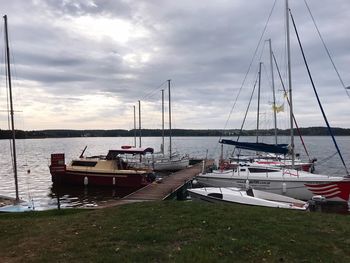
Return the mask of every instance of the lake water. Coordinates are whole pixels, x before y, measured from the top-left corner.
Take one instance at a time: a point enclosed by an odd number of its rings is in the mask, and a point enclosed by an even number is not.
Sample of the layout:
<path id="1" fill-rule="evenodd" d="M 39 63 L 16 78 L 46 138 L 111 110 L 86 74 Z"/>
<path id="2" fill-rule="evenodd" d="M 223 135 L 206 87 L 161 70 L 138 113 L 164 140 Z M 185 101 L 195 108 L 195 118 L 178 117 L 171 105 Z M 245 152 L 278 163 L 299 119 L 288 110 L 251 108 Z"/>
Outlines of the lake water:
<path id="1" fill-rule="evenodd" d="M 24 200 L 33 200 L 35 206 L 43 208 L 57 206 L 57 194 L 59 192 L 61 205 L 65 207 L 88 206 L 94 206 L 99 201 L 120 198 L 128 193 L 121 189 L 92 188 L 76 187 L 63 187 L 58 190 L 52 188 L 51 176 L 49 172 L 50 157 L 51 153 L 65 153 L 66 163 L 72 159 L 78 157 L 86 145 L 88 147 L 84 155 L 104 155 L 111 149 L 116 149 L 123 145 L 133 145 L 134 138 L 124 137 L 111 137 L 95 138 L 83 137 L 81 138 L 28 139 L 16 141 L 17 147 L 18 177 L 19 184 L 20 198 Z M 335 175 L 345 175 L 345 171 L 337 154 L 334 146 L 330 137 L 322 137 L 310 136 L 304 138 L 305 143 L 311 156 L 317 158 L 316 173 Z M 184 154 L 188 154 L 192 157 L 204 158 L 207 154 L 209 158 L 218 159 L 220 152 L 219 138 L 215 137 L 173 137 L 173 149 Z M 6 140 L 0 140 L 0 195 L 15 197 L 15 191 L 10 148 L 10 141 Z M 337 141 L 349 168 L 350 166 L 350 137 L 337 137 Z M 160 149 L 161 137 L 146 137 L 142 139 L 142 145 L 153 147 L 156 151 Z M 296 148 L 302 158 L 306 159 L 301 143 L 296 139 Z M 273 142 L 273 137 L 261 137 L 262 142 Z M 255 141 L 255 137 L 243 137 L 240 141 Z M 288 143 L 288 137 L 279 137 L 279 143 Z M 224 153 L 229 154 L 233 148 L 229 146 L 224 146 Z"/>

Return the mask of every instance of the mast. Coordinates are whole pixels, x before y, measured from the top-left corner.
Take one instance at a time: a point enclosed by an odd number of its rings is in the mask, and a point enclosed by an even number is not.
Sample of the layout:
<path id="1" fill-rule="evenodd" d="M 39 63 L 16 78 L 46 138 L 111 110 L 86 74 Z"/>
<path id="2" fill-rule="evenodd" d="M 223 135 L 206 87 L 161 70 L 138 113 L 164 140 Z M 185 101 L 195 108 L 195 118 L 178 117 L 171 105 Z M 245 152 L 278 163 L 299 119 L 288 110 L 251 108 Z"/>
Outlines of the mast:
<path id="1" fill-rule="evenodd" d="M 141 104 L 140 100 L 138 100 L 139 112 L 139 145 L 140 149 L 142 145 L 141 142 Z"/>
<path id="2" fill-rule="evenodd" d="M 11 79 L 10 62 L 10 58 L 9 43 L 8 36 L 7 19 L 7 15 L 3 15 L 4 21 L 5 33 L 6 51 L 7 71 L 8 81 L 9 87 L 10 107 L 11 122 L 12 136 L 13 157 L 14 178 L 15 179 L 16 203 L 19 202 L 18 180 L 17 168 L 16 151 L 15 138 L 14 117 L 13 103 L 12 96 L 12 84 Z"/>
<path id="3" fill-rule="evenodd" d="M 260 97 L 261 81 L 261 68 L 262 62 L 260 62 L 259 65 L 259 73 L 258 90 L 258 99 L 257 116 L 257 120 L 256 137 L 256 141 L 258 144 L 259 140 L 259 123 L 260 119 L 259 121 L 260 109 Z"/>
<path id="4" fill-rule="evenodd" d="M 279 144 L 278 143 L 277 136 L 277 121 L 276 104 L 275 90 L 274 79 L 273 61 L 273 57 L 272 48 L 271 39 L 268 39 L 269 43 L 270 54 L 270 58 L 271 76 L 272 85 L 273 97 L 273 105 L 274 121 L 275 139 L 275 145 Z"/>
<path id="5" fill-rule="evenodd" d="M 165 145 L 164 138 L 164 89 L 161 90 L 162 94 L 162 140 L 161 151 L 164 156 L 164 143 Z"/>
<path id="6" fill-rule="evenodd" d="M 292 91 L 291 70 L 291 66 L 290 45 L 290 40 L 289 19 L 289 11 L 288 0 L 285 1 L 286 8 L 285 13 L 286 11 L 286 27 L 287 33 L 287 54 L 288 74 L 288 81 L 289 91 L 290 111 L 290 133 L 291 139 L 290 148 L 292 159 L 292 169 L 294 169 L 295 158 L 294 153 L 294 142 L 293 121 L 293 110 L 292 95 Z"/>
<path id="7" fill-rule="evenodd" d="M 133 105 L 134 117 L 134 146 L 136 149 L 136 107 L 137 106 Z"/>
<path id="8" fill-rule="evenodd" d="M 172 153 L 172 136 L 171 119 L 171 97 L 170 82 L 171 80 L 170 79 L 166 81 L 168 81 L 168 87 L 169 103 L 169 154 L 170 154 L 169 158 L 171 159 Z"/>

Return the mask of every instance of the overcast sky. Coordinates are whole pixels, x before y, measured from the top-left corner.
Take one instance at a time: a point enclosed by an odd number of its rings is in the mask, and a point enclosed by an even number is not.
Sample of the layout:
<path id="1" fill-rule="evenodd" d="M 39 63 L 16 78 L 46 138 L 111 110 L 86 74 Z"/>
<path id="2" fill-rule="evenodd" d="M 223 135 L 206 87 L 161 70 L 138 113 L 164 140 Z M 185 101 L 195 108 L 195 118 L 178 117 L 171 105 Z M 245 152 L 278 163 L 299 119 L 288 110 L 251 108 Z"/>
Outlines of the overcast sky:
<path id="1" fill-rule="evenodd" d="M 63 128 L 80 129 L 133 129 L 133 107 L 140 99 L 142 106 L 142 127 L 147 128 L 161 128 L 161 89 L 167 90 L 166 80 L 171 79 L 173 127 L 191 129 L 223 129 L 238 94 L 275 0 L 263 0 L 170 1 L 88 0 L 0 0 L 0 10 L 8 17 L 15 103 L 17 128 L 26 130 Z M 290 7 L 296 22 L 314 80 L 326 113 L 332 126 L 350 128 L 350 100 L 327 56 L 304 2 L 300 1 L 290 1 Z M 225 128 L 240 128 L 257 74 L 259 59 L 263 62 L 261 78 L 261 128 L 272 128 L 272 104 L 271 78 L 267 40 L 271 38 L 274 52 L 278 61 L 283 80 L 286 81 L 284 1 L 277 1 L 253 63 L 228 122 Z M 308 4 L 345 86 L 350 86 L 350 37 L 349 30 L 350 0 L 307 0 Z M 304 66 L 293 28 L 291 26 L 292 66 L 294 112 L 300 126 L 325 126 Z M 281 83 L 275 70 L 276 98 L 278 105 L 284 105 L 285 112 L 278 113 L 279 128 L 288 128 L 288 108 L 282 93 Z M 0 128 L 7 128 L 5 79 L 2 66 Z M 255 124 L 257 101 L 255 92 L 245 129 L 253 129 Z M 2 61 L 5 47 L 1 43 Z M 5 29 L 1 25 L 1 36 Z"/>

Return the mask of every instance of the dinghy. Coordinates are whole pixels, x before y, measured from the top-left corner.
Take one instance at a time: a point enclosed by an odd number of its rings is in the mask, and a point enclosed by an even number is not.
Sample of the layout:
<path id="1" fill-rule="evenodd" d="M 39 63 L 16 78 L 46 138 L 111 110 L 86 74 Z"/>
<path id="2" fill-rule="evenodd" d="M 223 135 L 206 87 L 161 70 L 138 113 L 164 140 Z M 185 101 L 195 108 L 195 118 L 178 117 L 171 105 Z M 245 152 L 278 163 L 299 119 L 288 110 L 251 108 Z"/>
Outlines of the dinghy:
<path id="1" fill-rule="evenodd" d="M 208 187 L 203 188 L 196 188 L 187 190 L 190 195 L 192 199 L 199 200 L 216 203 L 235 203 L 239 204 L 269 207 L 302 210 L 306 211 L 308 207 L 308 203 L 300 200 L 281 195 L 266 192 L 250 188 L 247 190 L 243 190 L 239 188 L 232 187 L 228 188 Z"/>

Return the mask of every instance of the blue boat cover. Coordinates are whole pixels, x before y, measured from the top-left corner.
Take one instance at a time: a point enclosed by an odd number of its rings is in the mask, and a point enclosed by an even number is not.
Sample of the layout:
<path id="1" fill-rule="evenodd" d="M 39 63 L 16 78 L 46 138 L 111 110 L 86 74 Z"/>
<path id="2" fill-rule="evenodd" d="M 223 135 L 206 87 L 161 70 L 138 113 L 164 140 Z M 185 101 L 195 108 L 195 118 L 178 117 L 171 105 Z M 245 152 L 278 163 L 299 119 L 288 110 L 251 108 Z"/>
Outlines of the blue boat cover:
<path id="1" fill-rule="evenodd" d="M 276 144 L 278 145 L 273 144 L 257 143 L 245 142 L 241 142 L 230 140 L 223 139 L 219 142 L 223 144 L 233 145 L 237 147 L 237 148 L 249 150 L 265 152 L 272 153 L 280 154 L 284 154 L 284 155 L 288 153 L 288 144 Z"/>

